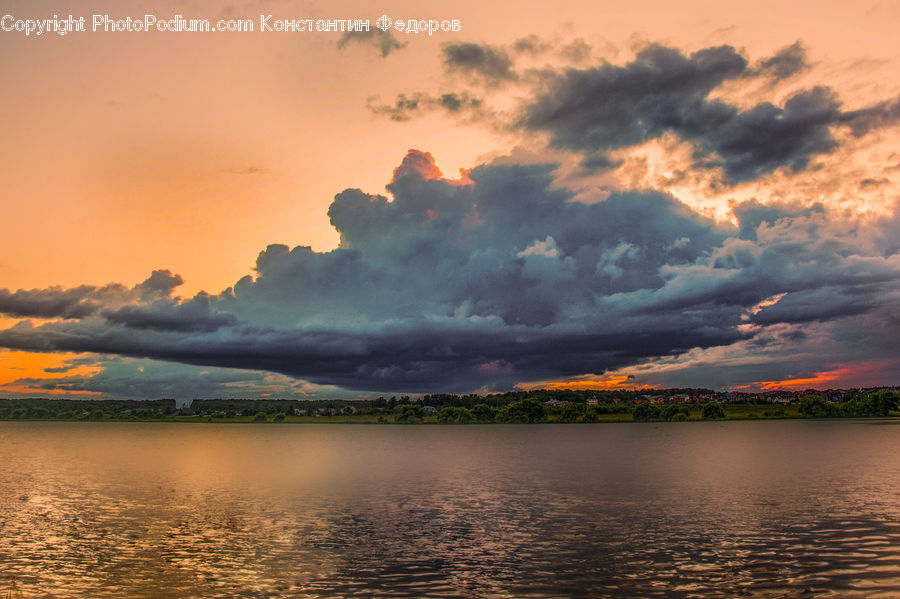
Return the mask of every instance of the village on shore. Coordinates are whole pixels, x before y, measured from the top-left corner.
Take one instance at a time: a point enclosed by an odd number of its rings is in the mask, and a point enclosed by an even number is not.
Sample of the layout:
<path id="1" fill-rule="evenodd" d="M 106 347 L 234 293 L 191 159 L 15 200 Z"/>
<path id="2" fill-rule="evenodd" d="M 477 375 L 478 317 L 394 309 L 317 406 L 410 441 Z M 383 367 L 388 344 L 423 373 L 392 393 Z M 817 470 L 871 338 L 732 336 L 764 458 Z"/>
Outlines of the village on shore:
<path id="1" fill-rule="evenodd" d="M 406 395 L 368 399 L 195 399 L 180 403 L 173 399 L 144 400 L 72 399 L 46 398 L 0 399 L 0 420 L 178 420 L 276 422 L 305 422 L 414 423 L 425 422 L 468 423 L 573 422 L 671 420 L 890 416 L 900 406 L 900 386 L 857 389 L 736 391 L 716 391 L 699 388 L 591 390 L 535 390 L 488 394 L 430 394 L 414 397 Z"/>

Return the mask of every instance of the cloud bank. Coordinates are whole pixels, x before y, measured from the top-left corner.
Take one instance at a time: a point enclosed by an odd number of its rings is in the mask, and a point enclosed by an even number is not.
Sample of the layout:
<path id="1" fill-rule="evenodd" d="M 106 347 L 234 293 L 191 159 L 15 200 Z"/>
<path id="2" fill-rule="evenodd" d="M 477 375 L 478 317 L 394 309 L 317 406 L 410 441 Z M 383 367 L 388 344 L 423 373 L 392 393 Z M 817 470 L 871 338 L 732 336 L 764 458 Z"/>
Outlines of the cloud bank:
<path id="1" fill-rule="evenodd" d="M 762 78 L 774 84 L 787 80 L 810 67 L 805 47 L 799 41 L 753 63 L 731 45 L 708 47 L 689 53 L 663 44 L 649 44 L 638 50 L 634 59 L 620 66 L 605 61 L 598 65 L 518 68 L 514 56 L 544 53 L 551 45 L 536 38 L 518 39 L 511 48 L 470 42 L 445 45 L 442 60 L 448 72 L 464 74 L 475 89 L 461 93 L 469 100 L 463 107 L 477 106 L 480 117 L 492 116 L 493 126 L 517 133 L 547 135 L 552 148 L 584 154 L 583 168 L 602 170 L 618 165 L 608 154 L 673 134 L 693 148 L 692 169 L 720 172 L 722 184 L 731 185 L 748 182 L 783 168 L 794 173 L 806 170 L 816 158 L 834 153 L 840 146 L 839 133 L 845 131 L 857 138 L 900 122 L 900 97 L 847 111 L 835 91 L 824 84 L 791 92 L 785 98 L 760 101 L 745 107 L 716 95 L 722 86 Z M 404 101 L 410 98 L 434 98 L 423 91 L 400 96 L 392 105 L 369 104 L 374 113 L 387 115 L 396 120 L 406 120 L 424 112 L 422 103 Z M 526 91 L 515 111 L 498 116 L 483 98 L 500 86 L 520 85 Z M 470 116 L 471 112 L 456 105 L 445 107 L 447 112 Z M 574 62 L 579 63 L 590 51 L 584 43 Z M 439 102 L 424 103 L 432 110 L 442 108 Z"/>
<path id="2" fill-rule="evenodd" d="M 712 352 L 761 344 L 784 359 L 803 337 L 803 326 L 830 337 L 829 360 L 853 359 L 853 348 L 884 336 L 885 323 L 900 323 L 900 254 L 895 240 L 900 236 L 900 210 L 879 219 L 848 218 L 817 205 L 742 203 L 733 206 L 735 224 L 712 221 L 668 194 L 654 191 L 621 192 L 591 204 L 573 200 L 574 192 L 553 185 L 553 165 L 484 164 L 457 180 L 445 179 L 429 153 L 411 149 L 386 186 L 391 198 L 350 188 L 336 195 L 328 213 L 342 240 L 339 248 L 321 253 L 302 246 L 271 245 L 258 255 L 255 272 L 218 295 L 173 296 L 182 278 L 160 269 L 139 285 L 0 291 L 0 311 L 9 316 L 51 319 L 38 324 L 26 319 L 0 332 L 0 346 L 17 350 L 83 352 L 280 374 L 315 383 L 359 390 L 423 392 L 507 388 L 523 381 L 558 379 L 674 359 L 695 352 Z"/>
<path id="3" fill-rule="evenodd" d="M 17 321 L 0 332 L 0 347 L 35 352 L 88 352 L 40 377 L 21 377 L 18 386 L 62 392 L 97 392 L 125 397 L 306 395 L 342 390 L 391 393 L 504 389 L 534 381 L 622 380 L 649 384 L 715 387 L 850 378 L 857 372 L 887 384 L 900 366 L 895 337 L 900 325 L 900 203 L 895 193 L 896 153 L 875 158 L 892 167 L 841 171 L 836 163 L 859 150 L 863 139 L 900 123 L 900 98 L 876 99 L 850 110 L 827 84 L 797 87 L 798 77 L 814 68 L 801 41 L 754 61 L 729 45 L 691 51 L 650 43 L 622 64 L 591 61 L 593 48 L 581 39 L 568 43 L 527 36 L 507 46 L 462 41 L 440 47 L 444 74 L 457 85 L 449 92 L 411 91 L 384 105 L 369 97 L 369 110 L 398 122 L 438 112 L 524 141 L 523 150 L 484 163 L 454 179 L 444 177 L 430 153 L 411 149 L 393 172 L 384 195 L 348 188 L 336 195 L 327 213 L 342 241 L 335 250 L 319 253 L 306 246 L 269 245 L 257 257 L 254 272 L 219 294 L 176 295 L 183 278 L 160 268 L 139 284 L 0 291 L 0 314 Z M 760 197 L 731 201 L 727 218 L 718 220 L 669 192 L 680 181 L 699 181 L 729 193 L 745 183 L 766 182 Z M 813 176 L 825 163 L 834 167 L 848 204 L 824 199 L 800 175 Z M 360 44 L 386 57 L 403 45 L 378 31 L 343 36 L 338 45 Z M 675 166 L 660 179 L 641 175 L 642 148 L 655 145 Z M 878 215 L 844 210 L 863 191 L 880 202 Z M 622 177 L 611 185 L 602 178 L 615 169 Z"/>

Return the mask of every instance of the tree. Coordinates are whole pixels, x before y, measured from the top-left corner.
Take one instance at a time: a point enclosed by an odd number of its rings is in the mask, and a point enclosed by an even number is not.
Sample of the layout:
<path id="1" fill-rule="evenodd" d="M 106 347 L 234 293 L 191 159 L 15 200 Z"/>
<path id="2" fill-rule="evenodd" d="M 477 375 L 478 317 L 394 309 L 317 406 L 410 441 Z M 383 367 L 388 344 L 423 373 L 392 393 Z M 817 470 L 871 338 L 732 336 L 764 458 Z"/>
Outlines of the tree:
<path id="1" fill-rule="evenodd" d="M 821 396 L 812 394 L 808 394 L 800 397 L 799 411 L 802 416 L 809 418 L 823 418 L 829 416 L 829 406 Z"/>
<path id="2" fill-rule="evenodd" d="M 403 405 L 400 409 L 399 413 L 394 422 L 409 424 L 422 422 L 425 414 L 424 409 L 420 404 L 410 404 L 408 405 Z"/>
<path id="3" fill-rule="evenodd" d="M 267 419 L 267 414 L 264 412 L 260 411 L 255 414 L 255 415 L 253 419 L 253 422 L 267 422 L 268 418 Z"/>
<path id="4" fill-rule="evenodd" d="M 716 403 L 708 403 L 703 406 L 701 413 L 703 419 L 710 420 L 714 420 L 725 419 L 726 416 L 725 411 L 722 406 Z"/>
<path id="5" fill-rule="evenodd" d="M 486 404 L 481 403 L 474 406 L 471 410 L 472 415 L 475 421 L 483 423 L 489 423 L 494 421 L 495 410 Z"/>
<path id="6" fill-rule="evenodd" d="M 541 422 L 546 419 L 546 408 L 543 403 L 535 398 L 527 398 L 523 400 L 515 403 L 507 408 L 504 421 L 514 423 L 532 423 Z"/>
<path id="7" fill-rule="evenodd" d="M 275 422 L 284 422 L 286 417 L 284 412 L 280 412 L 275 415 L 275 416 L 273 420 Z"/>
<path id="8" fill-rule="evenodd" d="M 559 422 L 578 422 L 583 421 L 585 413 L 585 405 L 579 402 L 569 402 L 561 407 L 559 414 Z"/>
<path id="9" fill-rule="evenodd" d="M 645 403 L 635 405 L 632 414 L 633 421 L 644 422 L 661 418 L 660 417 L 660 411 L 657 406 Z"/>
<path id="10" fill-rule="evenodd" d="M 98 408 L 95 408 L 90 412 L 89 419 L 93 421 L 99 421 L 104 419 L 106 415 L 102 409 Z"/>
<path id="11" fill-rule="evenodd" d="M 462 407 L 448 407 L 442 409 L 438 414 L 438 422 L 449 424 L 463 424 L 470 423 L 473 418 L 471 411 L 469 409 Z"/>
<path id="12" fill-rule="evenodd" d="M 688 419 L 690 415 L 690 411 L 688 407 L 684 405 L 672 404 L 668 404 L 661 410 L 661 416 L 664 420 L 671 421 L 683 421 Z"/>
<path id="13" fill-rule="evenodd" d="M 891 411 L 896 411 L 900 402 L 900 393 L 887 390 L 880 390 L 870 395 L 872 407 L 873 415 L 880 416 L 889 416 Z"/>

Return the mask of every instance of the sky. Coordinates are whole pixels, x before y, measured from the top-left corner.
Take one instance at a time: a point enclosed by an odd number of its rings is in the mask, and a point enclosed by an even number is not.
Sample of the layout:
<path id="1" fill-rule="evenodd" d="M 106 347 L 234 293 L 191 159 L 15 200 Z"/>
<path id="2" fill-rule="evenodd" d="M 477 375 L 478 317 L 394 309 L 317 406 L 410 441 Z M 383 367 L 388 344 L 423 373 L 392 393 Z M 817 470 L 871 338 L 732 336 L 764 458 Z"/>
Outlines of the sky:
<path id="1" fill-rule="evenodd" d="M 896 41 L 900 2 L 593 1 L 492 3 L 209 1 L 12 2 L 0 9 L 0 121 L 4 142 L 0 147 L 0 397 L 360 399 L 379 395 L 545 388 L 698 387 L 744 391 L 900 385 L 900 45 Z M 93 31 L 93 15 L 136 19 L 249 20 L 253 32 Z M 370 21 L 369 32 L 260 30 L 284 19 Z M 85 32 L 24 34 L 25 21 L 84 16 Z M 433 21 L 433 31 L 406 32 L 409 21 Z"/>

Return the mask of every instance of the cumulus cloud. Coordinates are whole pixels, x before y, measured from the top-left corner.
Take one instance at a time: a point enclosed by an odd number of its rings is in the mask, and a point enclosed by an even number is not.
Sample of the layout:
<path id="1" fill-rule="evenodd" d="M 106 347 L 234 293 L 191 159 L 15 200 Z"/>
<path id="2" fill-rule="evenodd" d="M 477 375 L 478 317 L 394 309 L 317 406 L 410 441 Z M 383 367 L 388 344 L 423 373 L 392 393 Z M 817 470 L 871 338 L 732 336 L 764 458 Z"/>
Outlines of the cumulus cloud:
<path id="1" fill-rule="evenodd" d="M 136 289 L 139 293 L 142 301 L 150 301 L 156 299 L 164 299 L 170 297 L 175 288 L 183 284 L 185 280 L 179 275 L 173 274 L 168 270 L 161 269 L 153 271 L 148 279 L 137 285 Z"/>
<path id="2" fill-rule="evenodd" d="M 4 289 L 0 290 L 0 312 L 16 317 L 65 318 L 78 318 L 86 316 L 94 312 L 99 308 L 99 304 L 91 300 L 91 296 L 96 292 L 96 288 L 91 286 L 82 286 L 77 288 L 67 289 L 53 287 L 46 289 L 18 290 L 14 292 Z"/>
<path id="3" fill-rule="evenodd" d="M 448 70 L 465 74 L 479 79 L 488 85 L 498 85 L 504 82 L 515 80 L 519 77 L 513 68 L 513 62 L 504 49 L 486 44 L 465 42 L 448 44 L 443 47 L 444 62 Z"/>
<path id="4" fill-rule="evenodd" d="M 391 31 L 385 31 L 375 28 L 370 30 L 345 32 L 337 42 L 338 48 L 342 49 L 346 47 L 350 44 L 357 44 L 373 48 L 379 52 L 382 57 L 386 57 L 392 53 L 405 47 L 407 43 L 398 41 L 393 35 Z"/>
<path id="5" fill-rule="evenodd" d="M 688 55 L 672 47 L 650 45 L 640 51 L 633 61 L 623 66 L 609 64 L 583 69 L 568 69 L 552 76 L 546 84 L 545 90 L 526 106 L 518 126 L 529 130 L 549 132 L 554 146 L 595 153 L 636 145 L 671 131 L 694 144 L 698 166 L 722 168 L 730 181 L 746 181 L 785 166 L 798 170 L 803 170 L 814 156 L 831 152 L 838 146 L 830 130 L 833 125 L 848 124 L 862 132 L 868 122 L 889 120 L 890 108 L 853 116 L 841 112 L 839 101 L 829 89 L 820 87 L 795 93 L 780 106 L 765 102 L 746 110 L 709 97 L 712 91 L 726 81 L 745 77 L 753 73 L 746 59 L 730 46 L 706 48 Z M 782 77 L 794 67 L 787 64 L 796 51 L 783 51 L 762 65 Z"/>
<path id="6" fill-rule="evenodd" d="M 539 55 L 547 52 L 552 49 L 552 44 L 536 35 L 532 34 L 516 39 L 512 45 L 512 51 L 518 54 Z"/>
<path id="7" fill-rule="evenodd" d="M 350 188 L 336 195 L 328 214 L 342 239 L 339 249 L 321 253 L 304 246 L 271 245 L 258 255 L 254 272 L 217 296 L 202 294 L 183 299 L 170 294 L 181 278 L 159 271 L 131 290 L 124 287 L 37 290 L 0 305 L 10 315 L 55 315 L 60 319 L 37 325 L 25 320 L 0 332 L 0 346 L 22 350 L 91 352 L 201 366 L 267 372 L 349 389 L 421 392 L 508 388 L 519 382 L 600 373 L 685 354 L 753 343 L 775 327 L 841 325 L 850 348 L 895 311 L 900 290 L 900 256 L 897 252 L 898 215 L 863 223 L 814 205 L 739 203 L 732 209 L 737 225 L 713 221 L 668 194 L 651 191 L 620 192 L 592 205 L 573 200 L 574 192 L 553 184 L 553 165 L 493 163 L 477 167 L 461 180 L 446 180 L 429 153 L 412 150 L 395 170 L 384 196 Z M 41 303 L 44 296 L 70 300 L 51 310 Z M 72 311 L 87 301 L 91 310 Z M 790 339 L 779 340 L 783 353 Z"/>
<path id="8" fill-rule="evenodd" d="M 150 304 L 136 305 L 131 304 L 103 312 L 103 317 L 110 323 L 133 329 L 147 329 L 163 331 L 182 332 L 205 331 L 211 332 L 235 322 L 234 317 L 228 314 L 216 313 L 211 309 L 209 297 L 202 293 L 190 299 L 179 303 L 157 301 Z"/>
<path id="9" fill-rule="evenodd" d="M 66 289 L 56 286 L 45 289 L 19 290 L 13 292 L 0 288 L 0 314 L 18 317 L 77 319 L 89 316 L 103 307 L 121 305 L 139 298 L 144 301 L 169 298 L 174 288 L 183 283 L 183 279 L 167 270 L 156 270 L 143 282 L 130 289 L 120 284 L 111 284 L 101 287 L 89 285 Z"/>
<path id="10" fill-rule="evenodd" d="M 88 392 L 110 398 L 121 399 L 173 398 L 181 401 L 196 398 L 262 398 L 315 399 L 340 397 L 340 389 L 316 386 L 286 376 L 262 372 L 229 368 L 199 367 L 169 362 L 111 356 L 90 356 L 69 360 L 58 368 L 45 369 L 49 373 L 63 373 L 67 376 L 42 378 L 38 377 L 22 377 L 13 382 L 14 386 L 28 391 L 14 394 L 28 398 L 47 391 L 75 394 Z M 88 372 L 82 375 L 73 372 L 81 367 L 88 367 Z"/>
<path id="11" fill-rule="evenodd" d="M 466 92 L 450 92 L 434 96 L 423 93 L 416 93 L 411 95 L 399 94 L 392 104 L 381 104 L 376 97 L 369 98 L 368 107 L 374 114 L 386 116 L 395 121 L 404 121 L 438 110 L 443 110 L 450 114 L 459 115 L 467 115 L 474 118 L 480 116 L 483 104 L 482 100 Z"/>
<path id="12" fill-rule="evenodd" d="M 583 169 L 604 170 L 619 164 L 609 154 L 673 134 L 693 147 L 692 167 L 721 175 L 722 182 L 731 185 L 752 181 L 780 169 L 795 173 L 807 170 L 816 158 L 832 154 L 842 145 L 837 130 L 844 128 L 857 138 L 900 122 L 900 99 L 891 99 L 853 110 L 844 110 L 839 96 L 825 84 L 795 91 L 785 98 L 760 101 L 744 108 L 715 94 L 726 82 L 737 88 L 751 85 L 751 79 L 764 77 L 776 84 L 810 67 L 806 50 L 799 41 L 753 63 L 731 45 L 704 48 L 688 54 L 677 48 L 653 43 L 640 49 L 633 60 L 619 66 L 605 61 L 598 65 L 517 69 L 513 57 L 546 53 L 553 45 L 533 36 L 514 41 L 509 52 L 504 47 L 470 42 L 445 45 L 443 59 L 448 72 L 465 74 L 470 82 L 487 93 L 513 81 L 524 88 L 518 108 L 511 113 L 492 111 L 482 98 L 474 101 L 467 95 L 452 103 L 422 92 L 397 96 L 395 103 L 371 107 L 374 111 L 400 121 L 441 108 L 456 115 L 475 108 L 485 121 L 515 133 L 546 134 L 553 149 L 581 153 Z M 580 39 L 557 50 L 574 64 L 582 64 L 590 56 L 590 47 Z"/>
<path id="13" fill-rule="evenodd" d="M 772 56 L 761 60 L 758 65 L 757 70 L 762 74 L 767 74 L 779 80 L 788 78 L 808 68 L 809 66 L 806 49 L 799 41 L 780 50 Z"/>
<path id="14" fill-rule="evenodd" d="M 840 122 L 849 126 L 855 136 L 862 136 L 875 129 L 893 125 L 900 121 L 900 98 L 892 100 L 881 102 L 872 106 L 857 110 L 844 113 L 840 115 Z"/>

